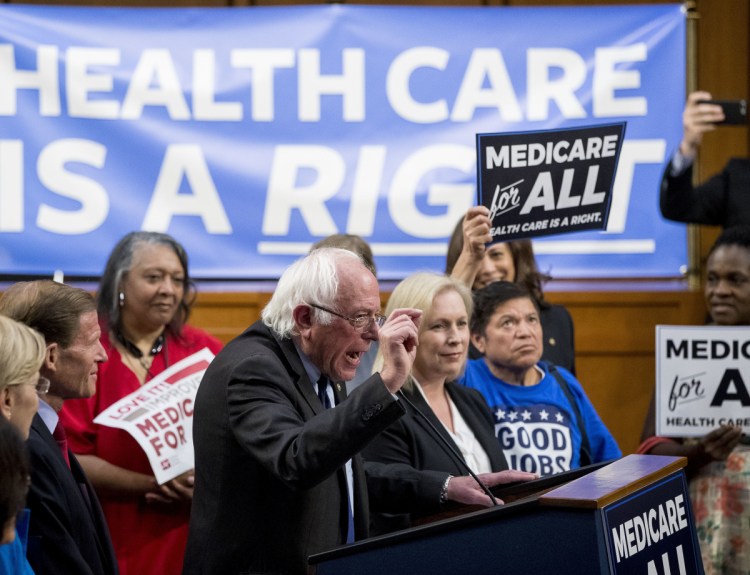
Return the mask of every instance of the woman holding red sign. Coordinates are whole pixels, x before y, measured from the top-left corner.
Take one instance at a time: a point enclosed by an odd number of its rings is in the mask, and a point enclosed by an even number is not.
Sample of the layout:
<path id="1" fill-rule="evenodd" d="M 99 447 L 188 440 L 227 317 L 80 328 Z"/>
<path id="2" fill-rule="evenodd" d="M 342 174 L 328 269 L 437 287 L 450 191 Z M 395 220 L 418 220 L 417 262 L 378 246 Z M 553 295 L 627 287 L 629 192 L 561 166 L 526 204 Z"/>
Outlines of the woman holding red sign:
<path id="1" fill-rule="evenodd" d="M 205 348 L 216 354 L 222 345 L 216 338 L 186 324 L 194 296 L 194 288 L 188 273 L 188 258 L 184 249 L 171 235 L 149 232 L 132 232 L 119 241 L 109 257 L 97 294 L 98 313 L 103 328 L 101 341 L 110 359 L 100 366 L 97 393 L 92 399 L 67 402 L 61 414 L 71 448 L 77 455 L 100 498 L 111 533 L 121 575 L 165 575 L 181 573 L 193 488 L 193 471 L 186 473 L 161 485 L 157 483 L 146 454 L 132 437 L 125 431 L 92 423 L 95 417 L 117 401 L 139 390 L 143 384 L 179 361 Z"/>

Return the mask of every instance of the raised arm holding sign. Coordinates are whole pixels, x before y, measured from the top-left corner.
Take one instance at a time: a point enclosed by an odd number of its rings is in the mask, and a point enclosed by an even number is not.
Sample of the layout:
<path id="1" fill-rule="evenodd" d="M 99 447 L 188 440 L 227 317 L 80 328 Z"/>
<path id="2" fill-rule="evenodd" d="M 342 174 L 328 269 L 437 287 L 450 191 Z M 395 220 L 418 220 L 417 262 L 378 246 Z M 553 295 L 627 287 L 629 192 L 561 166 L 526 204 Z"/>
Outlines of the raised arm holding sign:
<path id="1" fill-rule="evenodd" d="M 465 217 L 457 224 L 450 241 L 446 263 L 446 273 L 462 281 L 474 291 L 482 288 L 495 281 L 506 280 L 523 285 L 532 294 L 540 309 L 540 317 L 544 334 L 543 359 L 565 368 L 575 375 L 574 327 L 571 315 L 564 306 L 548 302 L 544 296 L 543 285 L 551 277 L 538 269 L 531 240 L 515 240 L 484 245 L 490 240 L 489 231 L 490 226 L 489 211 L 485 206 L 476 206 L 469 209 Z M 481 354 L 471 344 L 469 355 L 471 359 L 479 358 Z"/>

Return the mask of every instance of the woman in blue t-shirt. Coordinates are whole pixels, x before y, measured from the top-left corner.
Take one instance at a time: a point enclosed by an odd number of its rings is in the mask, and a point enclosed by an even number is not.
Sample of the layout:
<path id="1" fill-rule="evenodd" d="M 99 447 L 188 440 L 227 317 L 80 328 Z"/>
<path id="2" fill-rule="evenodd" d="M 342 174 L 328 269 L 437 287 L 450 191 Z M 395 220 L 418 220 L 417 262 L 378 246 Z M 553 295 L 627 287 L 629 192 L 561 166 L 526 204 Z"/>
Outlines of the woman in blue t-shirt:
<path id="1" fill-rule="evenodd" d="M 538 306 L 530 293 L 521 285 L 500 280 L 474 292 L 474 310 L 471 322 L 471 341 L 484 356 L 469 361 L 462 380 L 465 385 L 477 389 L 483 394 L 494 414 L 496 435 L 511 468 L 546 475 L 567 471 L 587 464 L 601 462 L 622 457 L 616 442 L 596 412 L 580 384 L 569 371 L 542 361 L 543 335 Z"/>

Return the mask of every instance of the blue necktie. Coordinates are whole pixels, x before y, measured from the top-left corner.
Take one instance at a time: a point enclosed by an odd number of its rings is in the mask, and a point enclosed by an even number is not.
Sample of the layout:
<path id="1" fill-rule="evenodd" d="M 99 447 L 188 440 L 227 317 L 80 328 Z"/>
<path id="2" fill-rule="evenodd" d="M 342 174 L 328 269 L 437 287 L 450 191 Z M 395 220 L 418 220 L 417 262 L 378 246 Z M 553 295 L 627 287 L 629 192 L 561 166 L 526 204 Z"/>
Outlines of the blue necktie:
<path id="1" fill-rule="evenodd" d="M 330 401 L 327 391 L 329 379 L 324 375 L 322 373 L 317 383 L 318 389 L 318 396 L 325 409 L 328 409 L 332 407 Z M 348 527 L 346 542 L 350 543 L 354 542 L 355 536 L 355 532 L 352 509 L 347 488 L 347 493 Z"/>
<path id="2" fill-rule="evenodd" d="M 318 396 L 320 400 L 322 405 L 327 409 L 331 408 L 331 405 L 327 390 L 329 383 L 327 376 L 321 375 L 317 383 L 318 389 Z"/>

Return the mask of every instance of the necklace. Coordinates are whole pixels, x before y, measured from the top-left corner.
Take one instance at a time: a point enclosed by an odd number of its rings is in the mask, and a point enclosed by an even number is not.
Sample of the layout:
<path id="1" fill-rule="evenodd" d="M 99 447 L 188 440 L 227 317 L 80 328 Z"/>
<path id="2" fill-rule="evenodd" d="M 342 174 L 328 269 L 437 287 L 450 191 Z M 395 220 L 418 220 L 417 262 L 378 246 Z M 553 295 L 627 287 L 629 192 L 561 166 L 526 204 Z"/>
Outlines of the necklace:
<path id="1" fill-rule="evenodd" d="M 126 338 L 120 330 L 115 332 L 115 336 L 119 343 L 121 343 L 130 356 L 134 357 L 146 372 L 146 380 L 154 377 L 150 370 L 153 361 L 153 357 L 158 354 L 164 349 L 165 343 L 164 331 L 155 340 L 149 352 L 149 358 L 145 357 L 142 351 L 131 341 Z"/>

